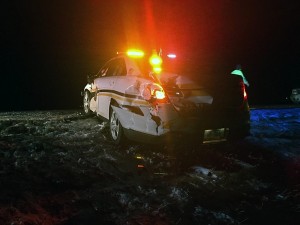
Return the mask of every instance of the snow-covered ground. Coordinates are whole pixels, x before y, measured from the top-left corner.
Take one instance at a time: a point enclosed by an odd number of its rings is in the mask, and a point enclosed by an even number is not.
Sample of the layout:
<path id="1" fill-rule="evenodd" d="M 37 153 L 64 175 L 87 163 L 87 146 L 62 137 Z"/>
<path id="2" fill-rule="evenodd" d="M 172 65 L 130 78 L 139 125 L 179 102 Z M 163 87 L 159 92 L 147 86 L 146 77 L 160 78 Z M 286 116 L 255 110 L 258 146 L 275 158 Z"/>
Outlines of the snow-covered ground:
<path id="1" fill-rule="evenodd" d="M 275 108 L 271 109 L 266 108 L 264 109 L 251 109 L 251 136 L 247 138 L 247 141 L 268 149 L 275 151 L 283 157 L 292 158 L 300 158 L 300 108 Z"/>
<path id="2" fill-rule="evenodd" d="M 300 108 L 272 108 L 258 109 L 251 109 L 251 135 L 241 142 L 216 145 L 202 146 L 185 142 L 163 146 L 151 146 L 132 143 L 122 147 L 116 147 L 109 141 L 105 124 L 94 117 L 87 117 L 78 111 L 45 111 L 23 112 L 0 112 L 0 224 L 62 224 L 66 225 L 77 224 L 125 224 L 129 225 L 142 224 L 227 224 L 299 224 L 300 200 Z"/>

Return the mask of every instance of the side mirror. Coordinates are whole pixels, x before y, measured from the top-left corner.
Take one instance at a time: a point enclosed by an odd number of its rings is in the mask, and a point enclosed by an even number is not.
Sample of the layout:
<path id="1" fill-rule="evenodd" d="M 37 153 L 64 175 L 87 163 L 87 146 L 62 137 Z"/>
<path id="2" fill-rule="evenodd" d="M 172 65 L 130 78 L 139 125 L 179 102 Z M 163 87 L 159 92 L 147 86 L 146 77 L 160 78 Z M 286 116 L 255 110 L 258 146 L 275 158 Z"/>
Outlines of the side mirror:
<path id="1" fill-rule="evenodd" d="M 89 74 L 88 76 L 87 74 L 87 82 L 89 83 L 93 83 L 93 80 L 94 76 L 93 76 Z"/>

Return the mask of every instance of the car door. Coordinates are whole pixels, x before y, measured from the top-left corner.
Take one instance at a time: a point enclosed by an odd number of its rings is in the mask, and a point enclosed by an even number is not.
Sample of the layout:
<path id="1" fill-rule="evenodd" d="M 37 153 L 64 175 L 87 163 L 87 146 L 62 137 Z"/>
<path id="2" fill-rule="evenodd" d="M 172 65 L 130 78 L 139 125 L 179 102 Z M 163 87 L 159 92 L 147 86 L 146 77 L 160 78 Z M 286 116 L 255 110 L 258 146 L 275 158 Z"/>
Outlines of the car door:
<path id="1" fill-rule="evenodd" d="M 126 68 L 124 71 L 124 67 L 121 63 L 123 58 L 115 58 L 111 60 L 101 69 L 99 77 L 95 80 L 95 84 L 97 89 L 97 96 L 98 108 L 97 113 L 105 118 L 109 119 L 109 108 L 111 99 L 117 92 L 117 90 L 115 90 L 115 86 L 117 79 L 119 75 L 125 75 L 126 73 Z"/>

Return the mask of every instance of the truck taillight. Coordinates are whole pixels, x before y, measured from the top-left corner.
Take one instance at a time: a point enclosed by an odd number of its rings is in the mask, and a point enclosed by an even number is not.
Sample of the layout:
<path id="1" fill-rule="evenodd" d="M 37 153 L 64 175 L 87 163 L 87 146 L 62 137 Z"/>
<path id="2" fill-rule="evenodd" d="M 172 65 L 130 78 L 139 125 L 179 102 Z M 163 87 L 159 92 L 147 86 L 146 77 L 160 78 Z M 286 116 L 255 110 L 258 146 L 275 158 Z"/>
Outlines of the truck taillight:
<path id="1" fill-rule="evenodd" d="M 247 100 L 247 94 L 246 89 L 244 84 L 243 87 L 243 94 L 244 100 Z"/>

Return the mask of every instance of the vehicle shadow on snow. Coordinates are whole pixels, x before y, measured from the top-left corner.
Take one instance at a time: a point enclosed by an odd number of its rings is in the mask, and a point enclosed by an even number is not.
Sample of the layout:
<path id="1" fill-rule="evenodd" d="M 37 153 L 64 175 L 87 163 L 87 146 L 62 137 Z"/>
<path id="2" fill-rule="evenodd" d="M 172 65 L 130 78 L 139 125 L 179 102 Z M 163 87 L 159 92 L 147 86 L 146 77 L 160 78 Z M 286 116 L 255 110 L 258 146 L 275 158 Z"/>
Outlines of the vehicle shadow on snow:
<path id="1" fill-rule="evenodd" d="M 130 153 L 132 157 L 136 158 L 137 166 L 142 165 L 139 169 L 141 173 L 143 172 L 149 175 L 162 175 L 162 176 L 183 174 L 192 170 L 196 165 L 216 171 L 222 171 L 231 173 L 238 172 L 244 169 L 255 169 L 257 176 L 262 179 L 282 185 L 295 185 L 299 184 L 300 176 L 300 159 L 291 160 L 284 158 L 273 150 L 252 143 L 246 140 L 242 140 L 235 142 L 225 142 L 214 144 L 204 145 L 195 142 L 195 137 L 189 139 L 171 142 L 163 145 L 149 145 L 133 143 L 128 144 L 120 148 L 120 150 L 126 149 Z"/>
<path id="2" fill-rule="evenodd" d="M 137 144 L 131 144 L 118 150 L 128 150 L 131 157 L 139 156 L 137 162 L 137 168 L 140 172 L 140 176 L 144 178 L 144 184 L 149 184 L 154 181 L 165 183 L 170 186 L 175 184 L 185 202 L 184 207 L 180 212 L 177 207 L 172 208 L 172 204 L 168 206 L 169 210 L 167 214 L 179 215 L 176 221 L 180 224 L 194 224 L 195 222 L 223 224 L 280 224 L 284 222 L 292 225 L 296 217 L 296 209 L 293 202 L 296 201 L 298 194 L 297 188 L 299 185 L 299 165 L 283 158 L 271 149 L 264 148 L 260 146 L 253 144 L 246 140 L 233 143 L 228 142 L 208 145 L 202 145 L 196 144 L 190 140 L 181 141 L 177 143 L 174 142 L 161 146 Z M 227 209 L 233 207 L 230 211 L 235 215 L 235 221 L 226 216 L 220 221 L 216 219 L 219 214 L 206 209 Z M 185 193 L 181 190 L 187 190 L 192 199 L 185 199 Z M 192 219 L 189 213 L 194 211 L 194 216 Z M 194 206 L 200 203 L 202 207 Z M 144 166 L 138 169 L 138 165 Z M 243 213 L 233 212 L 236 210 Z"/>

